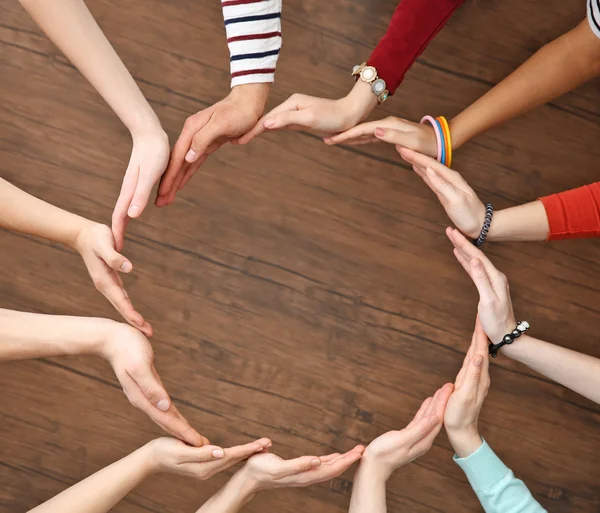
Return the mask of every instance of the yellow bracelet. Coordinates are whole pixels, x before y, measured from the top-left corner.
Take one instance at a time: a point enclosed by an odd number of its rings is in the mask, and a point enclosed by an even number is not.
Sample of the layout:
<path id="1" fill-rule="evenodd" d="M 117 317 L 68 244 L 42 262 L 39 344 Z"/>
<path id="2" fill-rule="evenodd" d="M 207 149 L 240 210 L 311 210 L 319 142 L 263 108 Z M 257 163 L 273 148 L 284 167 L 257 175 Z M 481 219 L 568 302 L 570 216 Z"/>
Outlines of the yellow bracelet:
<path id="1" fill-rule="evenodd" d="M 445 117 L 444 116 L 440 116 L 436 118 L 442 126 L 444 132 L 445 144 L 446 162 L 444 163 L 447 167 L 451 167 L 452 161 L 452 143 L 449 125 Z"/>

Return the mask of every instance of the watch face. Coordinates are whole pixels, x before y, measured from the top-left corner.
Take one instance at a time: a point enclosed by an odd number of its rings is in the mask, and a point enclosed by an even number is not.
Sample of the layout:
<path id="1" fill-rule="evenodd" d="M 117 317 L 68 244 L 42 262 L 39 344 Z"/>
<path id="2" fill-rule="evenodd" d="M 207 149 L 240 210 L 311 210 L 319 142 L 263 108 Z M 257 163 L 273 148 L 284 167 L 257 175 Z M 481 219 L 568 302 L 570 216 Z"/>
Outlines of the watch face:
<path id="1" fill-rule="evenodd" d="M 376 69 L 374 67 L 368 66 L 362 70 L 361 75 L 362 80 L 369 83 L 376 79 L 377 75 Z"/>
<path id="2" fill-rule="evenodd" d="M 355 65 L 353 68 L 353 69 L 352 73 L 355 74 L 360 67 L 360 65 Z"/>
<path id="3" fill-rule="evenodd" d="M 373 92 L 377 95 L 379 95 L 385 91 L 386 87 L 386 82 L 382 79 L 379 78 L 373 82 L 372 87 Z"/>

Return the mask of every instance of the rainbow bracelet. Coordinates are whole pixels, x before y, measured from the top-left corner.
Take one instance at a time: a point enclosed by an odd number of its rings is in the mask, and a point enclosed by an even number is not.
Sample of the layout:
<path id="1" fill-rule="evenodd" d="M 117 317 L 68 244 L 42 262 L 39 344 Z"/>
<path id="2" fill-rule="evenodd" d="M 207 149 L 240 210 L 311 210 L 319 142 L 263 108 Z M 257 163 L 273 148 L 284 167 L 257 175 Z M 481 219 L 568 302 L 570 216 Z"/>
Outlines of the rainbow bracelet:
<path id="1" fill-rule="evenodd" d="M 436 137 L 437 143 L 437 161 L 442 163 L 442 154 L 443 142 L 442 137 L 441 124 L 435 120 L 432 116 L 426 115 L 421 119 L 420 123 L 423 124 L 426 122 L 430 123 L 434 129 Z"/>
<path id="2" fill-rule="evenodd" d="M 449 125 L 445 117 L 444 116 L 440 116 L 435 119 L 441 124 L 441 125 L 446 145 L 446 160 L 444 163 L 447 167 L 451 167 L 452 163 L 452 142 Z"/>
<path id="3" fill-rule="evenodd" d="M 427 122 L 433 126 L 436 137 L 437 145 L 437 161 L 449 167 L 452 165 L 452 141 L 448 122 L 444 116 L 440 116 L 434 119 L 432 116 L 427 115 L 422 118 L 420 122 L 422 124 Z"/>

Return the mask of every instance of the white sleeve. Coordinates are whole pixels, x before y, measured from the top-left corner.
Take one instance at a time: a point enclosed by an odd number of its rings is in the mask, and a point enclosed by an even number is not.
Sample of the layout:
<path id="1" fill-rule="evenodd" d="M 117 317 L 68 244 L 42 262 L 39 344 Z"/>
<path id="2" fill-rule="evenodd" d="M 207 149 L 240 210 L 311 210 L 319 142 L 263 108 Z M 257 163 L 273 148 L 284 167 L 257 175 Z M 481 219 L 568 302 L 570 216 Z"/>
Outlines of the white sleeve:
<path id="1" fill-rule="evenodd" d="M 587 10 L 588 20 L 591 28 L 595 35 L 600 38 L 600 0 L 587 0 Z"/>
<path id="2" fill-rule="evenodd" d="M 276 65 L 282 42 L 281 33 L 281 20 L 282 0 L 222 0 L 222 7 L 226 30 L 228 47 L 230 52 L 231 82 L 232 87 L 243 84 L 273 82 Z"/>

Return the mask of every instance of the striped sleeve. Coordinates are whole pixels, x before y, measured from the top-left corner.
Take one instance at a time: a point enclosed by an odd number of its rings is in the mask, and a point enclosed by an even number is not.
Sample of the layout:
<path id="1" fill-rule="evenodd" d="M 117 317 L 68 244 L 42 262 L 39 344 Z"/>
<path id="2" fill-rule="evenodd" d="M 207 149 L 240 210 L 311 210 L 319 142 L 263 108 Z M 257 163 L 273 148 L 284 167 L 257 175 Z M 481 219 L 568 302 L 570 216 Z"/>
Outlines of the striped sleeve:
<path id="1" fill-rule="evenodd" d="M 589 23 L 592 30 L 596 36 L 600 38 L 600 0 L 587 0 L 587 11 Z"/>
<path id="2" fill-rule="evenodd" d="M 273 82 L 276 65 L 282 43 L 281 32 L 281 20 L 282 0 L 222 0 L 222 7 L 227 37 L 227 41 L 230 53 L 231 87 L 251 83 L 264 83 Z"/>

